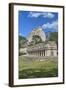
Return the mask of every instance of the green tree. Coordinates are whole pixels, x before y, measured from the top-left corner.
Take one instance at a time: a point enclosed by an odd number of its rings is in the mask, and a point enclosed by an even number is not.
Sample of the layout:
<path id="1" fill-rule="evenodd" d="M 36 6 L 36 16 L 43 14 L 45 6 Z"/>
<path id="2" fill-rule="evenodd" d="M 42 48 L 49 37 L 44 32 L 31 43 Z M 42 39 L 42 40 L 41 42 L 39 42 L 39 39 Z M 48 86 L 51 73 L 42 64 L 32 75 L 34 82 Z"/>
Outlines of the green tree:
<path id="1" fill-rule="evenodd" d="M 50 35 L 49 40 L 51 41 L 55 41 L 55 42 L 57 46 L 58 49 L 58 32 L 51 32 Z"/>
<path id="2" fill-rule="evenodd" d="M 19 50 L 21 47 L 25 47 L 24 46 L 27 41 L 27 39 L 25 37 L 21 36 L 19 36 Z"/>
<path id="3" fill-rule="evenodd" d="M 33 44 L 36 44 L 42 42 L 42 41 L 41 37 L 37 35 L 33 35 L 32 40 Z"/>

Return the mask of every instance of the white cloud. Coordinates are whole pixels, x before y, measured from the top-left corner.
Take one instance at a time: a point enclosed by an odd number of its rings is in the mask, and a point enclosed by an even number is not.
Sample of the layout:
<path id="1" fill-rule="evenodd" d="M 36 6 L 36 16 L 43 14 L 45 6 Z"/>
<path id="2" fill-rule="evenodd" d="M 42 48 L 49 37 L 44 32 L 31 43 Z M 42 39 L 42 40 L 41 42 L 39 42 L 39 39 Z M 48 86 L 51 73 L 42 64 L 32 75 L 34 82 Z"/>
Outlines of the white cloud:
<path id="1" fill-rule="evenodd" d="M 49 12 L 42 12 L 44 13 L 40 12 L 30 12 L 28 16 L 29 17 L 33 17 L 37 18 L 37 17 L 41 16 L 45 18 L 53 18 L 54 16 L 54 14 Z"/>
<path id="2" fill-rule="evenodd" d="M 54 21 L 51 23 L 47 23 L 42 25 L 42 28 L 45 29 L 49 29 L 58 30 L 58 21 L 56 21 L 58 20 Z"/>
<path id="3" fill-rule="evenodd" d="M 22 36 L 22 33 L 19 33 L 19 36 Z"/>
<path id="4" fill-rule="evenodd" d="M 29 17 L 38 17 L 42 14 L 40 13 L 30 12 L 29 15 Z"/>
<path id="5" fill-rule="evenodd" d="M 43 17 L 48 18 L 53 18 L 54 16 L 54 14 L 50 13 L 43 13 Z"/>

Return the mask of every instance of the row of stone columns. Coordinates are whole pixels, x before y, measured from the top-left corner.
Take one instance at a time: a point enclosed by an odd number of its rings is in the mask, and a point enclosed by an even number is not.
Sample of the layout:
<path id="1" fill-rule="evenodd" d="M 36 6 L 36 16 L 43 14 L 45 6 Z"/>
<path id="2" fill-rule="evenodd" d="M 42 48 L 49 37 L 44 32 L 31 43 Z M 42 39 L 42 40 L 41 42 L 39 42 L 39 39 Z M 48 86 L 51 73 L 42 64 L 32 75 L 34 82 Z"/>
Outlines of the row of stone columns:
<path id="1" fill-rule="evenodd" d="M 29 52 L 29 55 L 41 56 L 45 56 L 45 50 L 41 50 L 43 51 L 37 51 Z"/>
<path id="2" fill-rule="evenodd" d="M 37 50 L 39 51 L 32 51 L 28 52 L 29 55 L 40 56 L 57 56 L 57 51 L 55 50 L 39 50 L 41 51 Z"/>

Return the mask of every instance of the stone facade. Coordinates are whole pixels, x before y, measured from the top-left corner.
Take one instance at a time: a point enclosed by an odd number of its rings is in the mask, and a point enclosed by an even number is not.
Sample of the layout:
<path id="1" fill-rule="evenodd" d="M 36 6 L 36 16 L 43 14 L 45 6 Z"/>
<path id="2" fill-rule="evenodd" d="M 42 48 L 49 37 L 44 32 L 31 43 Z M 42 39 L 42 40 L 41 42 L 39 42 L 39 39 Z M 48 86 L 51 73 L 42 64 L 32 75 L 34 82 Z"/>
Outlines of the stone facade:
<path id="1" fill-rule="evenodd" d="M 41 27 L 39 27 L 33 30 L 32 31 L 27 38 L 28 39 L 28 43 L 32 41 L 32 39 L 33 35 L 37 35 L 41 37 L 42 41 L 45 41 L 46 40 L 46 36 L 44 32 Z"/>
<path id="2" fill-rule="evenodd" d="M 47 44 L 43 43 L 36 45 L 32 46 L 28 46 L 27 48 L 27 51 L 28 55 L 39 56 L 57 56 L 57 47 L 55 43 L 53 42 L 48 43 L 50 42 L 45 43 Z"/>
<path id="3" fill-rule="evenodd" d="M 57 46 L 55 42 L 53 41 L 47 41 L 46 38 L 45 32 L 43 31 L 41 27 L 37 28 L 33 30 L 32 31 L 29 35 L 27 39 L 28 40 L 27 45 L 24 50 L 24 47 L 23 50 L 19 50 L 22 51 L 25 53 L 27 54 L 25 55 L 31 56 L 29 55 L 34 56 L 38 56 L 43 57 L 48 56 L 46 57 L 51 56 L 56 57 L 58 54 Z M 39 36 L 42 40 L 43 41 L 35 44 L 33 44 L 32 41 L 32 37 L 35 35 Z M 30 44 L 32 43 L 32 45 Z"/>

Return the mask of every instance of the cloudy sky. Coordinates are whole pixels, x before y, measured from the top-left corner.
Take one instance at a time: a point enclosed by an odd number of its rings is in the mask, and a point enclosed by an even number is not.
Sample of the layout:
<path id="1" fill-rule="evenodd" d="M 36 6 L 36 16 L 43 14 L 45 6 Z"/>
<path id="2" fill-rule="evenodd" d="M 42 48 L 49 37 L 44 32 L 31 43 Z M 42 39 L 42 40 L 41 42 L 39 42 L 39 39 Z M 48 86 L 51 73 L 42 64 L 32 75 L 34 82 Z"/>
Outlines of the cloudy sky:
<path id="1" fill-rule="evenodd" d="M 45 30 L 45 33 L 50 32 L 57 32 L 58 30 L 58 13 L 48 12 L 36 12 L 32 11 L 34 12 L 30 11 L 19 11 L 18 19 L 19 23 L 19 34 L 25 37 L 27 37 L 30 32 L 35 28 L 39 27 L 40 25 L 42 28 L 44 32 Z"/>

